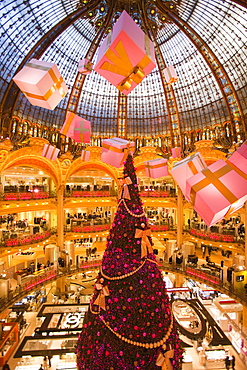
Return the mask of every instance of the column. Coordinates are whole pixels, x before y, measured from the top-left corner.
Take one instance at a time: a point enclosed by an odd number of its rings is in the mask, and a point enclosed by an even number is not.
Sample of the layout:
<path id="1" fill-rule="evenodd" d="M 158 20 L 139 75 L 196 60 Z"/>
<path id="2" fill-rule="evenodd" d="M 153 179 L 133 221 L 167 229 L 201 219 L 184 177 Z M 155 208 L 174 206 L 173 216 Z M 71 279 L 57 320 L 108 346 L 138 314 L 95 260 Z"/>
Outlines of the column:
<path id="1" fill-rule="evenodd" d="M 181 248 L 182 241 L 183 223 L 183 198 L 181 189 L 178 186 L 177 204 L 177 247 L 180 248 Z"/>
<path id="2" fill-rule="evenodd" d="M 175 285 L 175 287 L 182 287 L 184 283 L 185 279 L 185 278 L 184 276 L 180 274 L 176 274 Z"/>
<path id="3" fill-rule="evenodd" d="M 64 249 L 64 197 L 63 199 L 64 193 L 64 185 L 61 185 L 57 190 L 57 224 L 58 246 L 60 251 Z"/>

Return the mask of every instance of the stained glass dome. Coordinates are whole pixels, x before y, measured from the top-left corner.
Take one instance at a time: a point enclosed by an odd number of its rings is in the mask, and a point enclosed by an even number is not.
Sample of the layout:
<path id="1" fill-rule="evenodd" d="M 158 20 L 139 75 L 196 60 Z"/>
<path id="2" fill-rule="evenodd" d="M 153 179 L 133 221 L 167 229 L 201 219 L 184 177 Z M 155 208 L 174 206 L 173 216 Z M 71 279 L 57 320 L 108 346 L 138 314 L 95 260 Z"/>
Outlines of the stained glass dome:
<path id="1" fill-rule="evenodd" d="M 49 132 L 59 130 L 65 119 L 66 111 L 72 111 L 90 121 L 92 125 L 92 145 L 97 144 L 102 138 L 117 136 L 136 140 L 140 144 L 161 146 L 180 145 L 187 151 L 195 140 L 203 138 L 219 140 L 226 136 L 232 141 L 238 141 L 246 137 L 247 109 L 247 14 L 246 1 L 212 0 L 140 0 L 132 1 L 110 0 L 2 0 L 1 5 L 1 67 L 0 90 L 1 114 L 1 133 L 3 137 L 16 135 L 16 120 L 35 126 L 31 133 L 44 132 L 47 138 L 52 139 Z M 78 61 L 85 57 L 95 64 L 100 46 L 124 9 L 155 44 L 156 68 L 126 97 L 95 71 L 85 76 L 78 72 Z M 32 105 L 11 79 L 31 58 L 56 63 L 70 91 L 53 111 Z M 169 65 L 173 65 L 179 78 L 174 84 L 167 84 L 163 72 Z"/>

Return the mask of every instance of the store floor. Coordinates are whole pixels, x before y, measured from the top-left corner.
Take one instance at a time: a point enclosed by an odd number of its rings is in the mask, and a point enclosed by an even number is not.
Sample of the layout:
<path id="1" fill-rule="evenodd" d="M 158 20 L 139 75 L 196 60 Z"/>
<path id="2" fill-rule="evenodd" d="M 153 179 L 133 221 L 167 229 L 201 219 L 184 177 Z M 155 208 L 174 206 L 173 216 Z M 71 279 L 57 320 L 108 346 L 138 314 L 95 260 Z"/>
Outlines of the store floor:
<path id="1" fill-rule="evenodd" d="M 43 357 L 23 358 L 13 358 L 14 354 L 9 361 L 10 369 L 13 370 L 18 366 L 27 366 L 25 370 L 28 370 L 28 366 L 32 365 L 32 369 L 29 370 L 39 370 L 39 366 L 43 363 Z M 198 353 L 195 348 L 191 347 L 186 347 L 186 354 L 191 356 L 193 360 L 192 368 L 187 366 L 191 364 L 184 364 L 183 370 L 191 369 L 196 370 L 204 370 L 208 367 L 200 364 L 199 357 Z M 36 312 L 28 312 L 24 315 L 28 324 L 26 330 L 22 334 L 20 341 L 26 336 L 31 336 L 36 328 Z M 246 365 L 244 365 L 240 358 L 238 354 L 232 346 L 224 346 L 225 349 L 228 349 L 231 356 L 234 355 L 236 359 L 236 363 L 235 370 L 246 370 Z M 61 366 L 61 360 L 58 356 L 53 356 L 51 362 L 51 366 L 50 370 L 55 370 Z M 62 361 L 68 361 L 72 364 L 75 360 L 73 354 L 69 354 L 67 359 Z M 48 296 L 48 303 L 51 303 L 51 298 L 52 297 Z M 216 370 L 216 368 L 209 367 L 212 370 Z M 24 370 L 24 368 L 19 368 L 19 370 Z M 209 309 L 210 305 L 206 308 Z M 115 370 L 121 370 L 120 368 Z M 50 286 L 50 291 L 52 290 Z"/>

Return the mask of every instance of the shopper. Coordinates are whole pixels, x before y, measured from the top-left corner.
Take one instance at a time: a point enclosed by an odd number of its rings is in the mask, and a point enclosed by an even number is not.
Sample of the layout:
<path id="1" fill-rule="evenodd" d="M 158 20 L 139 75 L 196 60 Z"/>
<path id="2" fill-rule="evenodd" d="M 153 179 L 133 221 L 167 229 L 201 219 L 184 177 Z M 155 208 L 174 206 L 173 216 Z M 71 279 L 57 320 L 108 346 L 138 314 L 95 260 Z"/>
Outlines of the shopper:
<path id="1" fill-rule="evenodd" d="M 231 362 L 232 368 L 234 370 L 235 370 L 235 357 L 233 354 Z"/>
<path id="2" fill-rule="evenodd" d="M 3 366 L 2 370 L 10 370 L 10 368 L 7 362 L 7 360 Z"/>
<path id="3" fill-rule="evenodd" d="M 53 356 L 52 355 L 48 355 L 49 368 L 50 366 L 51 368 L 51 360 Z"/>
<path id="4" fill-rule="evenodd" d="M 230 360 L 229 356 L 226 356 L 225 361 L 225 365 L 227 370 L 229 370 L 230 366 Z"/>
<path id="5" fill-rule="evenodd" d="M 44 370 L 48 370 L 48 359 L 45 355 L 43 361 Z"/>

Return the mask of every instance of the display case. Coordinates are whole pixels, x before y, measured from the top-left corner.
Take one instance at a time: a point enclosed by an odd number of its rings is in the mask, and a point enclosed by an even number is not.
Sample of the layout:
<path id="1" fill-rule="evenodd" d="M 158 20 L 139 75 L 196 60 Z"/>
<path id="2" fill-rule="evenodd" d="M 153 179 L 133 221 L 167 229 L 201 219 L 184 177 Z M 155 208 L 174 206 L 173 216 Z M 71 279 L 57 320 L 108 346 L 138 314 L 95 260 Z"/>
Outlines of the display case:
<path id="1" fill-rule="evenodd" d="M 188 354 L 184 354 L 183 356 L 183 360 L 182 369 L 185 370 L 193 370 L 193 358 Z"/>
<path id="2" fill-rule="evenodd" d="M 8 361 L 10 357 L 14 351 L 18 343 L 19 339 L 18 327 L 18 323 L 14 322 L 9 322 L 11 323 L 0 323 L 1 328 L 0 333 L 0 366 L 4 365 L 6 361 Z"/>
<path id="3" fill-rule="evenodd" d="M 206 368 L 209 369 L 220 369 L 225 368 L 225 363 L 226 353 L 224 349 L 219 349 L 221 350 L 205 350 L 205 356 Z"/>

